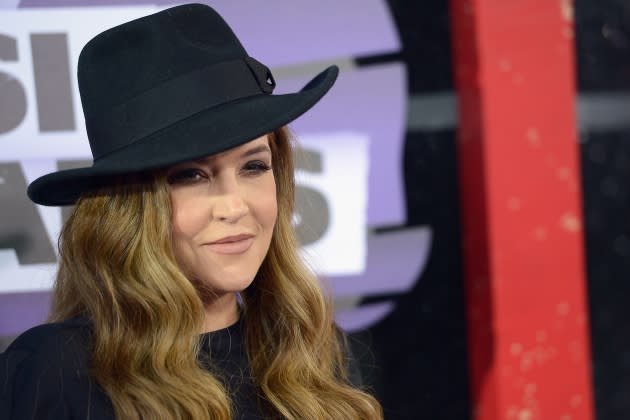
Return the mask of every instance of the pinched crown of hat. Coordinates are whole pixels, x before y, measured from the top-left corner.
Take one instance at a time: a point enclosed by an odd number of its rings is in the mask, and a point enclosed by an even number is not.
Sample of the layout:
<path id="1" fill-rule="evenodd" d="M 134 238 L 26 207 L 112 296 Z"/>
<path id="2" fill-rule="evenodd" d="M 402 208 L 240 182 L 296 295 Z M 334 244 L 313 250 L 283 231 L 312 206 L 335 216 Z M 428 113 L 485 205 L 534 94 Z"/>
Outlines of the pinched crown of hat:
<path id="1" fill-rule="evenodd" d="M 108 182 L 112 175 L 150 170 L 214 154 L 242 144 L 290 122 L 312 107 L 330 88 L 337 77 L 338 69 L 332 66 L 320 73 L 299 92 L 272 96 L 275 82 L 270 70 L 247 53 L 231 29 L 217 12 L 205 5 L 190 4 L 175 7 L 117 26 L 96 36 L 83 49 L 79 57 L 78 79 L 87 132 L 94 161 L 92 166 L 55 172 L 39 178 L 29 185 L 28 195 L 36 203 L 48 205 L 72 204 L 85 192 Z"/>

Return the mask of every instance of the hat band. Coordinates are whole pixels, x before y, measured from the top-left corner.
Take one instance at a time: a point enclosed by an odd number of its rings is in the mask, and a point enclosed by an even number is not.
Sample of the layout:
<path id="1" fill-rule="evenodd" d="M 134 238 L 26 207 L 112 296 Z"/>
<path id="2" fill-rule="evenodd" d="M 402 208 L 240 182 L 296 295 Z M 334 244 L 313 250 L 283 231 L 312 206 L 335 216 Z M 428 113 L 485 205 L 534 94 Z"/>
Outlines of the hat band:
<path id="1" fill-rule="evenodd" d="M 268 68 L 251 57 L 221 63 L 200 69 L 175 78 L 146 91 L 115 107 L 108 112 L 94 114 L 86 123 L 87 132 L 94 161 L 108 154 L 131 144 L 155 132 L 204 110 L 239 99 L 260 94 L 270 94 L 275 86 L 275 82 Z"/>

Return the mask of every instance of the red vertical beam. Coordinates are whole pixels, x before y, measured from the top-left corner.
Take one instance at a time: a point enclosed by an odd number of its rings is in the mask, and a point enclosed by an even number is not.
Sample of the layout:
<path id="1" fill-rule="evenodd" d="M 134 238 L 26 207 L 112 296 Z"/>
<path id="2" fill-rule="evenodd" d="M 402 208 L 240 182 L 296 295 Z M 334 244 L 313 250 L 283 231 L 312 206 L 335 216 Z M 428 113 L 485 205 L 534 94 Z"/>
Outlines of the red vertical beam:
<path id="1" fill-rule="evenodd" d="M 586 302 L 580 179 L 575 108 L 576 102 L 572 0 L 450 0 L 455 82 L 459 97 L 460 124 L 458 138 L 468 323 L 469 358 L 475 418 L 486 420 L 503 419 L 534 420 L 585 420 L 593 418 L 588 321 Z"/>

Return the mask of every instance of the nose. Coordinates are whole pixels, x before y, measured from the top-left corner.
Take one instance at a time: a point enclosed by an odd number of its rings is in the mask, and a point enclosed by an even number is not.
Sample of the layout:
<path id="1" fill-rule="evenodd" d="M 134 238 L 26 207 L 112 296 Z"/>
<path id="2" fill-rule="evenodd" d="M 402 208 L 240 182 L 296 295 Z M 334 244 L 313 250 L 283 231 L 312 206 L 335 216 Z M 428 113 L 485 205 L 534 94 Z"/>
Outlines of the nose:
<path id="1" fill-rule="evenodd" d="M 212 210 L 212 217 L 216 220 L 223 221 L 229 223 L 235 223 L 243 217 L 248 214 L 249 210 L 247 204 L 239 194 L 235 193 L 228 193 L 217 197 Z"/>

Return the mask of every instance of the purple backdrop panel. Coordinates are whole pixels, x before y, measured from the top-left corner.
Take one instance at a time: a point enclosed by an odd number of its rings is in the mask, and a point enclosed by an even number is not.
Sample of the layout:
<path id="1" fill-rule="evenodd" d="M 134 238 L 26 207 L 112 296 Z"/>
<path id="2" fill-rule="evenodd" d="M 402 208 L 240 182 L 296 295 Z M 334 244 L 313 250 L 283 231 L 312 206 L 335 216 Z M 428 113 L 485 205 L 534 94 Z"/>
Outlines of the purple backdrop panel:
<path id="1" fill-rule="evenodd" d="M 394 23 L 384 0 L 325 0 L 298 2 L 291 0 L 249 0 L 229 1 L 199 1 L 213 6 L 227 20 L 250 54 L 270 66 L 282 66 L 338 58 L 372 55 L 400 50 L 400 44 Z M 76 7 L 95 6 L 150 5 L 169 6 L 186 2 L 137 0 L 129 1 L 99 0 L 25 0 L 20 3 L 20 7 Z"/>
<path id="2" fill-rule="evenodd" d="M 401 47 L 385 1 L 369 0 L 323 1 L 297 3 L 290 0 L 259 1 L 245 0 L 237 2 L 207 2 L 217 8 L 233 26 L 250 53 L 272 67 L 295 66 L 299 72 L 304 64 L 305 73 L 312 73 L 306 68 L 317 66 L 319 62 L 396 51 Z M 304 118 L 299 119 L 293 127 L 298 134 L 324 134 L 328 132 L 356 132 L 366 134 L 370 140 L 369 152 L 370 166 L 368 185 L 368 226 L 402 225 L 406 220 L 401 166 L 406 115 L 407 92 L 405 67 L 401 62 L 361 69 L 344 70 L 332 92 Z M 337 297 L 401 292 L 410 289 L 423 267 L 430 248 L 430 233 L 412 230 L 407 234 L 397 232 L 370 236 L 368 244 L 368 268 L 361 276 L 332 278 L 332 284 Z M 13 335 L 44 321 L 50 306 L 49 292 L 0 294 L 0 336 Z M 393 303 L 363 306 L 338 315 L 345 328 L 364 327 L 390 313 Z M 177 2 L 124 1 L 29 0 L 21 2 L 20 7 L 156 5 L 167 6 Z M 279 80 L 279 91 L 298 90 L 308 80 L 304 79 Z M 260 32 L 260 22 L 271 22 Z"/>
<path id="3" fill-rule="evenodd" d="M 233 25 L 252 55 L 256 56 L 272 67 L 309 63 L 313 64 L 321 60 L 332 60 L 396 50 L 400 47 L 394 24 L 384 1 L 368 0 L 346 0 L 342 2 L 327 0 L 297 3 L 291 0 L 258 1 L 246 0 L 237 2 L 211 2 Z M 406 118 L 406 73 L 402 62 L 355 71 L 343 72 L 337 85 L 323 102 L 324 112 L 317 112 L 323 105 L 318 105 L 307 117 L 299 119 L 294 125 L 298 132 L 303 131 L 316 132 L 337 130 L 358 131 L 369 134 L 371 141 L 370 149 L 371 165 L 369 182 L 368 224 L 372 226 L 399 225 L 406 221 L 402 175 L 400 168 Z M 21 3 L 21 7 L 44 7 L 67 6 L 156 4 L 148 1 L 128 1 L 28 0 Z M 306 79 L 290 81 L 281 80 L 280 86 L 285 92 L 301 88 Z M 253 28 L 260 27 L 260 22 L 278 22 L 282 24 L 266 24 L 264 33 Z M 162 6 L 177 3 L 158 1 Z"/>
<path id="4" fill-rule="evenodd" d="M 20 333 L 27 329 L 44 322 L 48 315 L 50 307 L 50 292 L 31 292 L 27 293 L 0 294 L 0 336 L 12 336 Z"/>
<path id="5" fill-rule="evenodd" d="M 381 303 L 376 303 L 362 306 L 356 309 L 347 311 L 338 311 L 335 315 L 335 319 L 338 325 L 346 332 L 352 332 L 364 329 L 382 319 L 390 313 L 395 307 L 392 302 L 385 302 Z"/>
<path id="6" fill-rule="evenodd" d="M 354 276 L 332 276 L 329 280 L 333 293 L 335 297 L 358 296 L 366 297 L 370 295 L 383 294 L 397 294 L 406 292 L 410 290 L 423 271 L 430 254 L 432 238 L 431 228 L 423 227 L 416 227 L 394 232 L 378 234 L 371 234 L 368 238 L 368 245 L 367 266 L 363 274 Z"/>
<path id="7" fill-rule="evenodd" d="M 403 174 L 401 169 L 406 121 L 407 92 L 405 66 L 401 63 L 393 63 L 350 71 L 345 71 L 341 73 L 337 82 L 326 97 L 310 111 L 308 115 L 295 121 L 292 125 L 297 134 L 343 131 L 366 133 L 370 140 L 369 152 L 368 205 L 368 225 L 374 227 L 379 226 L 400 225 L 406 222 L 406 208 L 404 196 Z M 299 90 L 307 80 L 283 80 L 278 82 L 279 91 L 289 92 Z"/>

